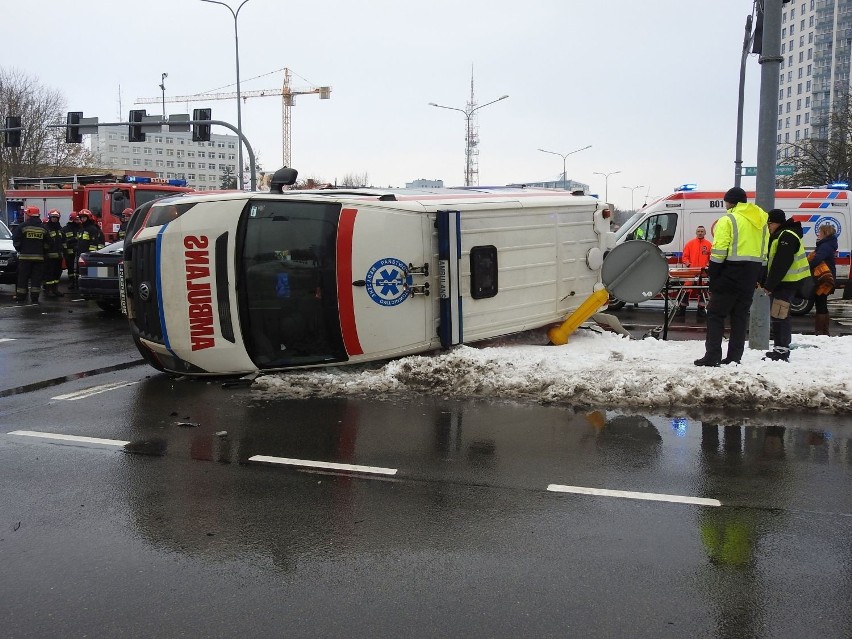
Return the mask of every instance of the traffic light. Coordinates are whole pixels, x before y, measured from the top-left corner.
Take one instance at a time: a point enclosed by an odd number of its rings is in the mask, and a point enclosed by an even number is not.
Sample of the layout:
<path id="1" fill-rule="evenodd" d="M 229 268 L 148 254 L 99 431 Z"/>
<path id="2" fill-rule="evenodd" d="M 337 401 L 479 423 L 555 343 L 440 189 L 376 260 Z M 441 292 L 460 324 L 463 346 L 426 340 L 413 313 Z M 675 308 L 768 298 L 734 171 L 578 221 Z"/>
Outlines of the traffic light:
<path id="1" fill-rule="evenodd" d="M 6 131 L 3 146 L 9 148 L 17 148 L 21 146 L 21 130 L 15 131 Z M 5 128 L 10 129 L 15 128 L 20 129 L 21 125 L 21 118 L 18 116 L 7 116 L 5 120 Z"/>
<path id="2" fill-rule="evenodd" d="M 211 124 L 192 124 L 192 141 L 200 142 L 206 142 L 210 141 L 211 135 Z M 210 120 L 212 116 L 212 109 L 208 108 L 202 109 L 194 109 L 192 120 Z"/>
<path id="3" fill-rule="evenodd" d="M 128 138 L 130 142 L 146 142 L 146 134 L 143 132 L 141 124 L 146 114 L 146 110 L 142 109 L 140 110 L 130 110 L 129 115 L 129 122 L 134 123 L 129 125 L 129 131 Z"/>
<path id="4" fill-rule="evenodd" d="M 68 125 L 66 129 L 66 143 L 76 143 L 78 144 L 82 142 L 82 135 L 78 126 L 83 115 L 83 112 L 67 112 L 66 124 Z"/>

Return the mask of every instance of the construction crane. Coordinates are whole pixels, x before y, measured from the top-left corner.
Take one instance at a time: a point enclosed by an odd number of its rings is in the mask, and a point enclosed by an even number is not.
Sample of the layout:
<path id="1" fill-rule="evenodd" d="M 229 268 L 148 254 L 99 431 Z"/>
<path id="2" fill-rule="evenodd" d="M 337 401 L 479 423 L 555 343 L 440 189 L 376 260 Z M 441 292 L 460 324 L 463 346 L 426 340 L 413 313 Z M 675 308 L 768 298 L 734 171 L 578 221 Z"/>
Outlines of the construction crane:
<path id="1" fill-rule="evenodd" d="M 289 68 L 284 68 L 284 78 L 282 87 L 278 89 L 273 89 L 246 91 L 241 91 L 240 96 L 244 101 L 249 98 L 256 97 L 282 96 L 282 152 L 283 166 L 292 167 L 291 152 L 291 108 L 297 95 L 318 94 L 320 99 L 330 99 L 331 87 L 327 86 L 294 89 L 290 87 L 291 73 Z M 192 102 L 233 99 L 237 97 L 237 93 L 202 93 L 182 96 L 166 97 L 164 101 L 169 103 Z M 154 98 L 137 98 L 135 104 L 159 104 L 163 101 L 162 97 Z"/>

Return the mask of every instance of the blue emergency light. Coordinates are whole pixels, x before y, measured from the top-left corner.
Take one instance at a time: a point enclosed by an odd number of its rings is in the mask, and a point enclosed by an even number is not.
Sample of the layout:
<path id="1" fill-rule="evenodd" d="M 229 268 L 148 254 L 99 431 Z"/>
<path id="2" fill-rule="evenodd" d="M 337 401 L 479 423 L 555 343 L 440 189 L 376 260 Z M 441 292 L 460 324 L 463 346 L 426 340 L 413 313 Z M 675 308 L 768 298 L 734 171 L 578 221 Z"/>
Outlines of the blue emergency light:
<path id="1" fill-rule="evenodd" d="M 183 187 L 187 186 L 187 181 L 183 179 L 170 179 L 169 181 L 168 179 L 168 184 L 172 186 Z"/>
<path id="2" fill-rule="evenodd" d="M 688 183 L 679 186 L 674 189 L 675 192 L 694 191 L 698 189 L 698 185 L 694 183 Z"/>
<path id="3" fill-rule="evenodd" d="M 128 183 L 135 183 L 139 184 L 146 183 L 144 184 L 151 183 L 151 177 L 133 176 L 125 176 L 125 181 Z"/>
<path id="4" fill-rule="evenodd" d="M 828 190 L 829 189 L 838 190 L 846 190 L 850 187 L 848 183 L 841 182 L 837 182 L 827 185 Z"/>

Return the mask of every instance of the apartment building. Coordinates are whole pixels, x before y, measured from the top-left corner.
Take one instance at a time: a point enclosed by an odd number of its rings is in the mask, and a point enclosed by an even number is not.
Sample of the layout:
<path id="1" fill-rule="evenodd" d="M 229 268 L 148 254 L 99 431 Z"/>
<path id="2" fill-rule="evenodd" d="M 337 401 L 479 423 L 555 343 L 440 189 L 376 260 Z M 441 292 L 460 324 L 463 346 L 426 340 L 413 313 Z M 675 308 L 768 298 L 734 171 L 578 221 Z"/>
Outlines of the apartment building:
<path id="1" fill-rule="evenodd" d="M 237 146 L 238 140 L 237 136 L 212 134 L 210 142 L 194 142 L 190 132 L 147 134 L 146 142 L 130 143 L 126 129 L 113 129 L 91 136 L 91 150 L 97 157 L 100 166 L 111 169 L 155 171 L 158 177 L 166 179 L 185 179 L 188 186 L 199 191 L 221 189 L 223 182 L 223 177 L 226 173 L 235 177 L 237 173 Z"/>
<path id="2" fill-rule="evenodd" d="M 852 0 L 794 0 L 783 5 L 782 18 L 781 49 L 782 57 L 778 106 L 778 128 L 779 158 L 795 154 L 794 144 L 812 137 L 824 139 L 828 136 L 829 117 L 832 105 L 837 98 L 848 93 L 850 89 L 850 61 L 852 57 Z"/>

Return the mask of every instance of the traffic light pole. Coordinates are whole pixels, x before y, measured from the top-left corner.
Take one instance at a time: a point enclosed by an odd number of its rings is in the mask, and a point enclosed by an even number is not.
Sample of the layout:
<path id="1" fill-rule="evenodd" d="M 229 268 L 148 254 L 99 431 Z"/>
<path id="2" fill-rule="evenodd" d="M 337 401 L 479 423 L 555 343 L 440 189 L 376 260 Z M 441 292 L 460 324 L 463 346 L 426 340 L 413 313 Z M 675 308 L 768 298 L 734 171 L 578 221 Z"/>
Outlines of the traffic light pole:
<path id="1" fill-rule="evenodd" d="M 145 129 L 159 126 L 161 131 L 163 126 L 194 125 L 217 125 L 222 126 L 236 133 L 246 148 L 249 160 L 250 170 L 250 191 L 256 191 L 257 186 L 255 154 L 248 140 L 238 128 L 225 121 L 213 120 L 179 120 L 175 121 L 163 120 L 151 122 L 111 122 L 107 123 L 91 122 L 97 118 L 91 118 L 86 121 L 72 126 L 80 128 L 115 127 L 122 126 L 126 127 L 133 126 L 142 126 L 144 132 L 153 132 Z M 73 125 L 65 124 L 47 125 L 51 128 L 63 128 L 67 129 Z"/>

